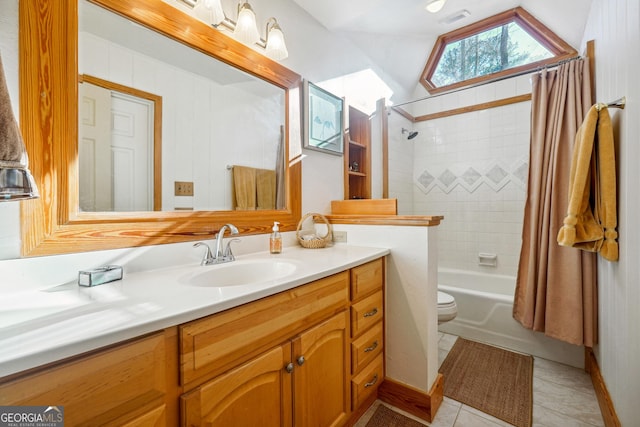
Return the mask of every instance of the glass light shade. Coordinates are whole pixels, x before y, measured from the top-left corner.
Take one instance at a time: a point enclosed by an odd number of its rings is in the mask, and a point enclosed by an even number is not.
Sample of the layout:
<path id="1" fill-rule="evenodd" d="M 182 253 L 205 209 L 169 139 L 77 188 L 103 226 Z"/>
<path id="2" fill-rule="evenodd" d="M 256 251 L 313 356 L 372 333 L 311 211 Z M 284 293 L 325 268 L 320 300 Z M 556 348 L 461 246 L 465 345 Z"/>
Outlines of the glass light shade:
<path id="1" fill-rule="evenodd" d="M 233 34 L 236 39 L 241 42 L 248 45 L 252 45 L 259 41 L 260 37 L 257 28 L 255 14 L 247 1 L 240 8 L 235 29 Z"/>
<path id="2" fill-rule="evenodd" d="M 443 7 L 446 1 L 447 0 L 434 0 L 427 4 L 426 9 L 428 11 L 432 13 L 436 13 L 440 11 Z"/>
<path id="3" fill-rule="evenodd" d="M 196 16 L 200 19 L 208 23 L 216 26 L 220 24 L 225 18 L 224 12 L 221 4 L 221 0 L 199 0 L 196 4 L 193 9 Z"/>
<path id="4" fill-rule="evenodd" d="M 288 57 L 288 53 L 285 42 L 283 33 L 277 23 L 269 30 L 267 37 L 266 50 L 266 55 L 271 58 L 276 60 L 280 60 L 284 59 Z"/>
<path id="5" fill-rule="evenodd" d="M 5 201 L 23 200 L 27 199 L 38 198 L 39 194 L 33 177 L 28 169 L 10 168 L 0 168 L 0 202 Z"/>

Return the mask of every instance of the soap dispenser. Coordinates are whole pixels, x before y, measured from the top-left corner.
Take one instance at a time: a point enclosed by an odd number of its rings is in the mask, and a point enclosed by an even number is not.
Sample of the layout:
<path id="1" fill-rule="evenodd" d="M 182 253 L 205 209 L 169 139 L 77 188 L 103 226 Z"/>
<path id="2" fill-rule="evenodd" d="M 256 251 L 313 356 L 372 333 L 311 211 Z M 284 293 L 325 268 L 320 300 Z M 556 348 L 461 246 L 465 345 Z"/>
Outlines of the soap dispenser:
<path id="1" fill-rule="evenodd" d="M 281 235 L 279 231 L 279 222 L 275 221 L 272 229 L 272 233 L 270 237 L 270 253 L 274 254 L 278 254 L 282 252 L 282 239 Z"/>

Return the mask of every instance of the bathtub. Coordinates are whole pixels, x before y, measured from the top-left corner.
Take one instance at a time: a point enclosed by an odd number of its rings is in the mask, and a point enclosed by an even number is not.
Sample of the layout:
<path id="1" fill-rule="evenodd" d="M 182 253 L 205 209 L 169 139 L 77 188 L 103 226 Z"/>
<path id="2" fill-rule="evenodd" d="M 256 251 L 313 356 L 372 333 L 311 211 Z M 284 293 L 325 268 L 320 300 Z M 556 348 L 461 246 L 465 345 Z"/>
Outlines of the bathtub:
<path id="1" fill-rule="evenodd" d="M 451 295 L 455 298 L 458 309 L 457 318 L 438 326 L 440 331 L 476 341 L 491 344 L 580 368 L 584 368 L 584 347 L 573 345 L 547 337 L 543 334 L 526 329 L 513 319 L 512 314 L 516 277 L 442 268 L 438 272 L 438 289 Z"/>

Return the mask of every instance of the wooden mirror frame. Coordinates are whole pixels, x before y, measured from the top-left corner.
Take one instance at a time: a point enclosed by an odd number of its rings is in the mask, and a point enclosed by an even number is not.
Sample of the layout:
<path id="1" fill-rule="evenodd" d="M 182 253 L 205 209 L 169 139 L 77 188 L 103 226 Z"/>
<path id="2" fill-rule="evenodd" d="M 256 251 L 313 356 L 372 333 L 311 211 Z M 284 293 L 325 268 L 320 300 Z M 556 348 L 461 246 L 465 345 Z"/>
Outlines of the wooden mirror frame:
<path id="1" fill-rule="evenodd" d="M 21 202 L 22 256 L 48 255 L 181 242 L 213 238 L 221 226 L 230 222 L 237 226 L 241 234 L 270 233 L 272 221 L 280 221 L 282 231 L 294 231 L 301 216 L 301 162 L 288 154 L 286 208 L 282 210 L 256 211 L 221 211 L 98 213 L 79 212 L 78 203 L 77 127 L 78 115 L 78 0 L 30 0 L 19 2 L 20 123 L 30 161 L 30 168 L 37 182 L 41 198 Z M 292 146 L 300 146 L 300 115 L 301 76 L 164 2 L 153 0 L 89 0 L 98 5 L 280 87 L 286 91 L 286 147 L 289 154 Z"/>

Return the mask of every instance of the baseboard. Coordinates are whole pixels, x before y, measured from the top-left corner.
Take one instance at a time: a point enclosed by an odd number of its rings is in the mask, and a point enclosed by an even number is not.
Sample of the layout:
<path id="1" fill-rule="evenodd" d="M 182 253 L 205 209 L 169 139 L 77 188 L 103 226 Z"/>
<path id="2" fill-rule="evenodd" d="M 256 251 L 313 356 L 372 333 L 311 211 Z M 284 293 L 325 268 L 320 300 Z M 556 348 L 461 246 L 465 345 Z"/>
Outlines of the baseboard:
<path id="1" fill-rule="evenodd" d="M 604 423 L 606 427 L 621 427 L 621 424 L 618 418 L 610 395 L 600 371 L 593 349 L 589 347 L 585 347 L 585 371 L 590 374 L 592 382 L 597 398 L 602 415 Z"/>
<path id="2" fill-rule="evenodd" d="M 384 402 L 413 415 L 430 423 L 432 422 L 443 400 L 443 374 L 438 374 L 431 389 L 427 394 L 425 392 L 387 378 L 383 381 L 378 390 L 378 398 Z"/>

